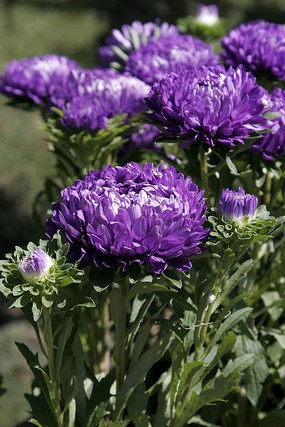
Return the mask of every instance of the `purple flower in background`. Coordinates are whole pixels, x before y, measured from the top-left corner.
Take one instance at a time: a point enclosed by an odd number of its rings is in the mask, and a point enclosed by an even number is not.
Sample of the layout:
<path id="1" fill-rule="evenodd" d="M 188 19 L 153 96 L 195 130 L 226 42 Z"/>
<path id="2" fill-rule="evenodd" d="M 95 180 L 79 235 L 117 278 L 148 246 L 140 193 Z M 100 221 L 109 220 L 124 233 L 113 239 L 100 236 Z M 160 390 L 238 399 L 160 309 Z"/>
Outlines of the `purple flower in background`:
<path id="1" fill-rule="evenodd" d="M 53 262 L 50 256 L 40 248 L 37 248 L 28 256 L 23 259 L 19 264 L 19 269 L 24 279 L 30 282 L 36 279 L 41 279 L 48 273 L 50 269 L 53 264 Z"/>
<path id="2" fill-rule="evenodd" d="M 139 21 L 135 21 L 130 25 L 123 25 L 120 30 L 118 29 L 113 29 L 110 37 L 108 37 L 106 46 L 99 48 L 99 53 L 101 58 L 106 64 L 110 64 L 115 61 L 117 66 L 127 61 L 128 56 L 132 51 L 137 50 L 140 46 L 145 44 L 150 40 L 172 34 L 177 34 L 178 30 L 176 26 L 168 24 L 169 23 L 149 22 L 144 24 Z"/>
<path id="3" fill-rule="evenodd" d="M 121 75 L 115 72 L 108 70 L 95 70 L 88 72 L 72 72 L 67 80 L 66 84 L 61 88 L 55 88 L 51 90 L 50 99 L 49 101 L 51 106 L 55 106 L 62 109 L 64 116 L 62 120 L 62 124 L 67 127 L 76 130 L 98 130 L 106 127 L 107 120 L 111 117 L 119 113 L 134 115 L 146 109 L 146 105 L 144 98 L 150 90 L 149 86 L 140 80 L 134 77 Z"/>
<path id="4" fill-rule="evenodd" d="M 268 127 L 268 120 L 261 115 L 267 110 L 264 99 L 267 92 L 256 83 L 256 79 L 249 73 L 240 68 L 225 70 L 223 65 L 212 67 L 202 67 L 198 69 L 184 70 L 166 75 L 162 81 L 153 85 L 152 89 L 146 98 L 146 102 L 152 111 L 151 118 L 162 126 L 162 134 L 187 138 L 186 145 L 201 139 L 212 147 L 217 143 L 232 147 L 239 143 L 243 143 L 245 139 L 253 132 L 262 130 Z"/>
<path id="5" fill-rule="evenodd" d="M 196 21 L 200 24 L 211 27 L 212 26 L 216 25 L 219 21 L 219 14 L 218 7 L 215 5 L 210 5 L 198 4 L 197 9 Z"/>
<path id="6" fill-rule="evenodd" d="M 218 57 L 214 54 L 211 46 L 206 44 L 202 40 L 186 35 L 175 34 L 151 40 L 145 45 L 141 46 L 138 50 L 132 52 L 126 63 L 125 71 L 139 78 L 149 84 L 159 81 L 168 73 L 183 68 L 195 67 L 205 65 L 215 65 L 218 61 Z"/>
<path id="7" fill-rule="evenodd" d="M 61 109 L 65 107 L 67 103 L 76 97 L 88 95 L 94 91 L 93 87 L 99 84 L 95 81 L 107 80 L 113 78 L 119 77 L 121 75 L 119 73 L 113 70 L 100 68 L 94 69 L 76 69 L 71 71 L 68 76 L 61 85 L 58 85 L 56 81 L 51 83 L 48 89 L 48 101 L 51 106 L 55 106 Z"/>
<path id="8" fill-rule="evenodd" d="M 273 161 L 285 154 L 285 91 L 280 88 L 275 88 L 270 95 L 270 102 L 269 106 L 270 110 L 279 114 L 279 116 L 272 120 L 273 123 L 272 132 L 269 132 L 263 135 L 255 141 L 251 148 L 251 152 L 254 154 L 259 154 L 265 160 L 269 161 Z"/>
<path id="9" fill-rule="evenodd" d="M 276 24 L 263 21 L 256 21 L 241 25 L 230 31 L 227 37 L 224 37 L 221 43 L 224 51 L 221 56 L 227 65 L 235 66 L 242 64 L 249 71 L 255 74 L 260 73 L 268 73 L 277 80 L 281 80 L 285 79 L 285 25 Z"/>
<path id="10" fill-rule="evenodd" d="M 26 58 L 19 60 L 14 60 L 9 64 L 7 65 L 4 73 L 0 78 L 0 92 L 4 95 L 20 100 L 32 100 L 34 103 L 39 104 L 46 99 L 51 83 L 58 86 L 62 84 L 69 74 L 70 70 L 79 68 L 75 61 L 69 59 L 58 55 L 51 54 L 30 58 Z"/>
<path id="11" fill-rule="evenodd" d="M 131 135 L 131 141 L 135 147 L 136 148 L 153 148 L 153 144 L 155 140 L 156 140 L 160 133 L 156 126 L 148 124 L 143 124 L 137 131 Z"/>
<path id="12" fill-rule="evenodd" d="M 246 193 L 243 189 L 239 187 L 237 192 L 227 189 L 223 189 L 219 202 L 218 209 L 223 215 L 231 220 L 242 220 L 246 216 L 254 217 L 257 208 L 258 200 L 256 196 Z"/>
<path id="13" fill-rule="evenodd" d="M 53 216 L 47 220 L 47 234 L 50 238 L 59 229 L 71 244 L 71 258 L 75 260 L 82 257 L 83 262 L 90 262 L 100 269 L 113 268 L 120 264 L 126 269 L 129 262 L 144 263 L 157 274 L 163 272 L 169 264 L 180 270 L 185 271 L 192 267 L 188 257 L 201 252 L 201 245 L 207 238 L 209 230 L 203 228 L 206 207 L 202 191 L 192 181 L 190 177 L 186 178 L 172 167 L 165 169 L 160 165 L 157 169 L 150 163 L 143 165 L 129 162 L 127 165 L 114 167 L 110 164 L 100 171 L 92 170 L 82 179 L 62 191 L 59 202 L 53 205 Z"/>

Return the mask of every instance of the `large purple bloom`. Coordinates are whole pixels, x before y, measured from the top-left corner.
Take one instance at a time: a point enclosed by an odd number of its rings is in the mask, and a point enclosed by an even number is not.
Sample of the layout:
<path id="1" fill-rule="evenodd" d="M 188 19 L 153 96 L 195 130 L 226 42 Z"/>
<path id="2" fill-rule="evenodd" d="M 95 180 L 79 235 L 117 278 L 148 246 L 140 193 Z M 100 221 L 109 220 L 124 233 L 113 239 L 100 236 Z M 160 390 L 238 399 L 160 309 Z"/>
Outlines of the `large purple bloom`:
<path id="1" fill-rule="evenodd" d="M 150 90 L 149 86 L 140 80 L 134 77 L 121 75 L 115 72 L 108 70 L 91 70 L 87 71 L 75 71 L 71 73 L 65 84 L 61 88 L 55 87 L 50 89 L 50 104 L 62 109 L 64 113 L 62 124 L 67 127 L 76 130 L 98 130 L 106 127 L 107 120 L 111 117 L 119 113 L 131 115 L 137 114 L 146 108 L 146 104 L 144 98 Z"/>
<path id="2" fill-rule="evenodd" d="M 266 111 L 264 97 L 267 93 L 263 88 L 257 85 L 256 80 L 251 74 L 240 68 L 226 70 L 222 65 L 214 67 L 202 67 L 198 69 L 184 70 L 166 75 L 162 81 L 153 85 L 151 92 L 146 98 L 147 103 L 152 112 L 151 117 L 163 126 L 162 132 L 167 135 L 187 137 L 187 144 L 201 139 L 212 147 L 217 142 L 232 147 L 238 143 L 242 143 L 253 131 L 260 131 L 268 126 L 267 119 L 261 115 Z"/>
<path id="3" fill-rule="evenodd" d="M 167 24 L 169 23 L 149 22 L 144 24 L 139 21 L 135 21 L 130 25 L 123 25 L 120 30 L 118 29 L 113 29 L 110 37 L 108 37 L 106 46 L 99 48 L 99 53 L 103 61 L 108 64 L 116 62 L 118 67 L 120 63 L 125 62 L 131 52 L 138 49 L 142 45 L 146 44 L 149 40 L 172 34 L 177 34 L 178 30 L 176 26 Z"/>
<path id="4" fill-rule="evenodd" d="M 30 58 L 26 58 L 19 60 L 14 60 L 6 66 L 5 72 L 0 78 L 0 92 L 5 95 L 20 100 L 32 100 L 34 103 L 39 104 L 46 99 L 51 83 L 58 86 L 62 84 L 69 74 L 70 70 L 79 68 L 75 61 L 69 59 L 58 55 L 51 54 Z"/>
<path id="5" fill-rule="evenodd" d="M 120 264 L 126 269 L 129 262 L 145 263 L 153 271 L 158 274 L 165 270 L 169 264 L 180 270 L 185 271 L 192 267 L 188 257 L 201 252 L 201 245 L 207 237 L 209 230 L 203 228 L 206 206 L 203 196 L 204 192 L 193 183 L 190 177 L 186 178 L 171 167 L 164 169 L 161 164 L 157 169 L 150 163 L 144 166 L 134 163 L 129 163 L 123 167 L 107 165 L 103 170 L 89 172 L 82 180 L 74 182 L 72 186 L 63 190 L 59 202 L 53 205 L 53 216 L 47 220 L 47 234 L 50 238 L 57 230 L 61 230 L 72 245 L 71 258 L 93 263 L 99 268 L 112 268 Z"/>
<path id="6" fill-rule="evenodd" d="M 260 73 L 270 74 L 274 78 L 280 80 L 285 79 L 285 25 L 276 24 L 263 21 L 256 21 L 241 25 L 235 29 L 231 30 L 227 37 L 223 38 L 222 45 L 225 51 L 221 55 L 226 64 L 236 66 L 240 64 L 244 65 L 247 70 L 251 71 L 255 74 Z"/>
<path id="7" fill-rule="evenodd" d="M 165 74 L 183 68 L 195 67 L 205 65 L 215 65 L 218 61 L 218 57 L 214 54 L 211 46 L 206 44 L 202 40 L 186 35 L 175 34 L 151 40 L 145 45 L 141 46 L 138 50 L 132 52 L 126 63 L 125 70 L 131 74 L 139 78 L 149 84 L 159 81 L 163 78 Z"/>
<path id="8" fill-rule="evenodd" d="M 280 88 L 275 88 L 272 92 L 270 96 L 270 102 L 269 106 L 270 110 L 279 114 L 279 116 L 273 119 L 273 123 L 272 132 L 266 133 L 260 138 L 256 140 L 251 148 L 252 153 L 261 155 L 263 159 L 269 161 L 273 161 L 285 154 L 285 91 Z"/>

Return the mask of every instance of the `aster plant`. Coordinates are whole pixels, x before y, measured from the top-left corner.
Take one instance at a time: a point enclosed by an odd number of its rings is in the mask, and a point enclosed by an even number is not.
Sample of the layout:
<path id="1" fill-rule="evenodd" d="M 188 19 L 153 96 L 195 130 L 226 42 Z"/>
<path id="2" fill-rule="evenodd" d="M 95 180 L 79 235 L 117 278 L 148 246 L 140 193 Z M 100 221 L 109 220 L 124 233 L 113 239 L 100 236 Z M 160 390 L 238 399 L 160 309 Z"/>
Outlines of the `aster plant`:
<path id="1" fill-rule="evenodd" d="M 285 220 L 283 154 L 284 92 L 279 86 L 270 92 L 272 82 L 259 86 L 255 77 L 282 79 L 282 26 L 258 21 L 235 29 L 223 40 L 225 65 L 220 64 L 210 45 L 188 35 L 180 35 L 176 26 L 158 22 L 144 24 L 136 21 L 113 32 L 100 52 L 102 59 L 112 68 L 82 69 L 71 60 L 53 55 L 16 61 L 9 65 L 0 79 L 1 91 L 17 104 L 39 106 L 52 149 L 58 161 L 55 176 L 45 188 L 49 199 L 45 239 L 24 249 L 18 247 L 0 263 L 0 290 L 7 299 L 9 307 L 21 309 L 35 331 L 39 346 L 38 353 L 33 354 L 25 344 L 16 343 L 36 378 L 28 397 L 32 414 L 31 422 L 40 427 L 168 426 L 181 427 L 188 425 L 284 425 L 282 402 L 271 412 L 267 411 L 277 386 L 285 394 L 284 325 L 283 321 L 285 269 Z M 214 17 L 214 7 L 201 7 L 198 24 L 205 28 L 205 15 Z"/>

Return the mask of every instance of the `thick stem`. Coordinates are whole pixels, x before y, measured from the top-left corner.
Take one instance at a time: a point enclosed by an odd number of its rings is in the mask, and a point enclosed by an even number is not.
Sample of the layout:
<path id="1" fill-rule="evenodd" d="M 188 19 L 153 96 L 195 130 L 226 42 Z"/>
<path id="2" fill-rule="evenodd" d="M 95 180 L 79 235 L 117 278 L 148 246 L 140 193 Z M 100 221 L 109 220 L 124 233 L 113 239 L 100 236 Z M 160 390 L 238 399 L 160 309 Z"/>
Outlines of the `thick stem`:
<path id="1" fill-rule="evenodd" d="M 53 390 L 50 394 L 51 400 L 57 419 L 59 427 L 63 427 L 63 415 L 61 411 L 59 395 L 57 383 L 55 364 L 54 349 L 54 343 L 52 327 L 52 322 L 50 314 L 50 310 L 47 308 L 43 308 L 44 326 L 44 339 L 46 344 L 47 352 L 47 359 L 48 363 L 49 375 Z"/>
<path id="2" fill-rule="evenodd" d="M 200 171 L 202 187 L 205 189 L 205 193 L 206 203 L 209 208 L 211 207 L 210 198 L 210 192 L 208 178 L 208 170 L 207 157 L 203 148 L 203 144 L 202 146 L 201 144 L 199 152 L 200 160 Z"/>

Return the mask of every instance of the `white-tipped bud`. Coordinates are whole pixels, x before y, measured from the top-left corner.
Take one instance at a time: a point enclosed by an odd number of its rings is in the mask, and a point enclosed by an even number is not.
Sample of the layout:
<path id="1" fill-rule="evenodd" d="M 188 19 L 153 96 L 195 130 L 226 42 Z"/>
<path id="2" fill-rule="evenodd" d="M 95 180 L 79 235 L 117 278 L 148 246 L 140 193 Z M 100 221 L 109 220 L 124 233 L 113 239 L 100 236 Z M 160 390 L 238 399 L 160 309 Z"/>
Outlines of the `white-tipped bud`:
<path id="1" fill-rule="evenodd" d="M 19 264 L 19 269 L 24 279 L 30 282 L 36 279 L 40 279 L 44 277 L 48 273 L 50 269 L 53 264 L 53 261 L 51 257 L 41 249 L 37 248 L 36 250 L 32 252 L 29 256 L 25 257 Z"/>

